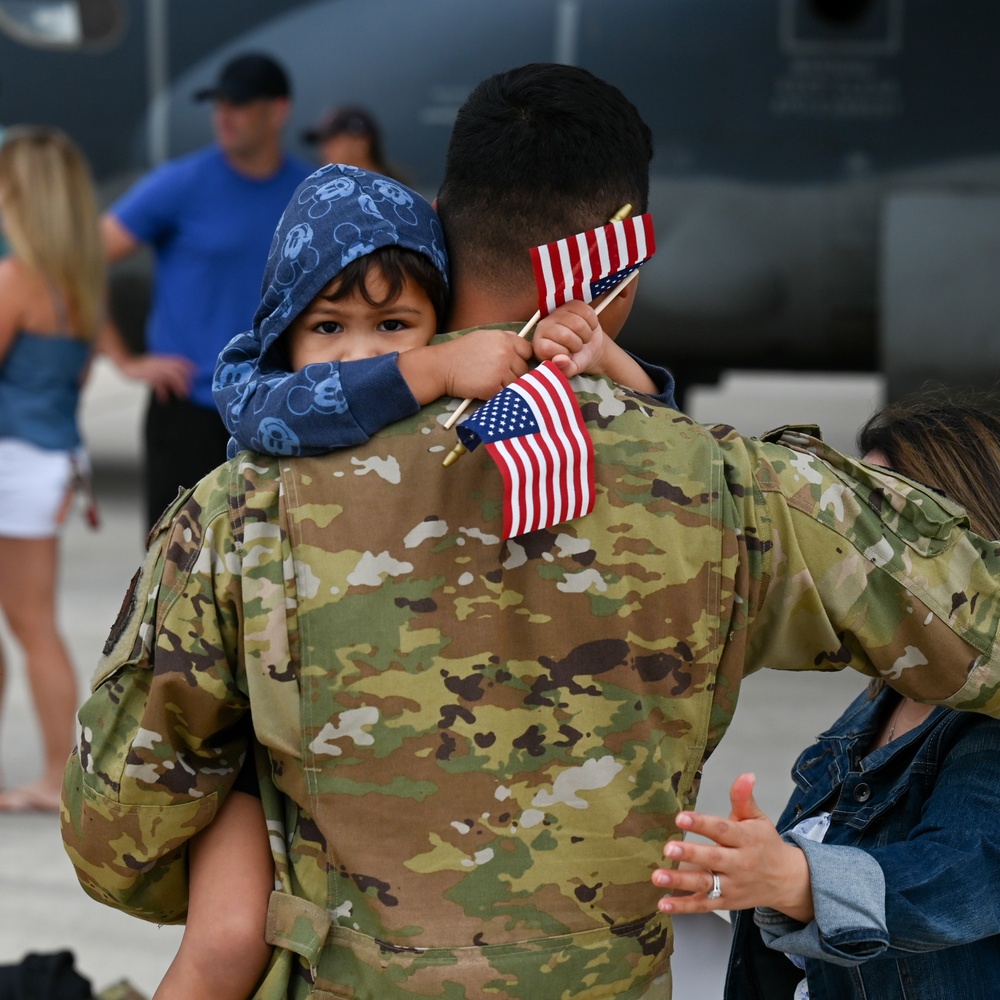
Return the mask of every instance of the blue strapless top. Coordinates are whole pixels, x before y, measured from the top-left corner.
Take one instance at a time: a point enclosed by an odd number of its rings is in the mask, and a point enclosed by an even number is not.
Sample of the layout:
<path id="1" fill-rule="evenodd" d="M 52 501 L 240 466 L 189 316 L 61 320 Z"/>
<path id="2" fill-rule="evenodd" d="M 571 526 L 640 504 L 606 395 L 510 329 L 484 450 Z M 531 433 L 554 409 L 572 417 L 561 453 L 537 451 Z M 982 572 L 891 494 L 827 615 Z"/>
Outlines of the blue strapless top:
<path id="1" fill-rule="evenodd" d="M 81 440 L 77 420 L 81 376 L 90 356 L 92 346 L 84 341 L 64 335 L 42 335 L 23 331 L 17 334 L 9 351 L 0 366 L 0 436 L 26 441 L 42 448 L 54 450 L 70 450 L 80 446 Z"/>

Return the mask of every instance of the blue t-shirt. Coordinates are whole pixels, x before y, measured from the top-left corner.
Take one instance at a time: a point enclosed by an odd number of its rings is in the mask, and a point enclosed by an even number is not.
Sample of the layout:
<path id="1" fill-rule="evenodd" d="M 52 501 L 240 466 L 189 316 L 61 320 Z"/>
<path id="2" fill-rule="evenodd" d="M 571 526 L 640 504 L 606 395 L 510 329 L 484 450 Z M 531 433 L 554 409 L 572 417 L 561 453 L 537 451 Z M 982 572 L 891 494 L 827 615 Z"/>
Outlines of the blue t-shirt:
<path id="1" fill-rule="evenodd" d="M 213 408 L 212 379 L 219 353 L 235 334 L 249 327 L 260 300 L 261 280 L 275 227 L 294 189 L 311 171 L 309 164 L 287 157 L 276 174 L 265 180 L 249 178 L 233 170 L 215 145 L 157 167 L 114 204 L 110 211 L 135 238 L 152 246 L 156 260 L 156 279 L 147 331 L 147 346 L 152 353 L 177 354 L 188 358 L 197 365 L 190 399 L 203 406 Z"/>
<path id="2" fill-rule="evenodd" d="M 7 255 L 7 246 L 2 232 L 0 232 L 0 257 L 3 257 Z M 3 141 L 4 130 L 2 126 L 0 126 L 0 145 Z"/>

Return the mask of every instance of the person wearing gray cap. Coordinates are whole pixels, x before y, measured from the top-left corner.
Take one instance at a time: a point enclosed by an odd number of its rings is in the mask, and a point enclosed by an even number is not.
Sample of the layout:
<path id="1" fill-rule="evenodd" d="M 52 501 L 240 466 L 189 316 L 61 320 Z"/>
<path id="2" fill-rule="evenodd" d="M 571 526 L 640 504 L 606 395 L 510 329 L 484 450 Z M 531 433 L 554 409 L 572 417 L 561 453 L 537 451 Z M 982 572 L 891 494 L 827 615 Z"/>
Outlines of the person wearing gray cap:
<path id="1" fill-rule="evenodd" d="M 216 82 L 195 92 L 194 100 L 212 102 L 213 145 L 158 166 L 113 204 L 101 222 L 108 260 L 117 261 L 146 244 L 152 248 L 157 266 L 146 344 L 151 354 L 186 358 L 190 375 L 186 386 L 171 393 L 162 390 L 151 395 L 145 425 L 145 476 L 147 519 L 151 526 L 181 486 L 188 487 L 225 459 L 228 434 L 212 401 L 212 380 L 218 353 L 234 334 L 249 326 L 259 299 L 259 284 L 274 228 L 291 193 L 313 168 L 283 151 L 282 135 L 290 113 L 291 87 L 283 67 L 266 54 L 245 53 L 225 64 Z"/>

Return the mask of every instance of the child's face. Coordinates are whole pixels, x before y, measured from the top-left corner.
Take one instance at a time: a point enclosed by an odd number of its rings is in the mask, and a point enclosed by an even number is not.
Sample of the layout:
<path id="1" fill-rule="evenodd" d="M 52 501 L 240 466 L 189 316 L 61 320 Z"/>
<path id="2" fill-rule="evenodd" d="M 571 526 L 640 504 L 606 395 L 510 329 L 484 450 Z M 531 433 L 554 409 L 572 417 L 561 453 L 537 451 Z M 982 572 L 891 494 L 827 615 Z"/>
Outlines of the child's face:
<path id="1" fill-rule="evenodd" d="M 427 345 L 437 330 L 437 317 L 430 299 L 412 279 L 406 278 L 399 296 L 393 301 L 380 306 L 371 306 L 359 293 L 334 301 L 328 297 L 337 290 L 339 278 L 333 278 L 286 330 L 290 365 L 296 371 L 311 363 L 365 359 Z M 376 267 L 368 272 L 367 289 L 372 299 L 379 301 L 387 293 L 387 286 L 381 271 Z"/>

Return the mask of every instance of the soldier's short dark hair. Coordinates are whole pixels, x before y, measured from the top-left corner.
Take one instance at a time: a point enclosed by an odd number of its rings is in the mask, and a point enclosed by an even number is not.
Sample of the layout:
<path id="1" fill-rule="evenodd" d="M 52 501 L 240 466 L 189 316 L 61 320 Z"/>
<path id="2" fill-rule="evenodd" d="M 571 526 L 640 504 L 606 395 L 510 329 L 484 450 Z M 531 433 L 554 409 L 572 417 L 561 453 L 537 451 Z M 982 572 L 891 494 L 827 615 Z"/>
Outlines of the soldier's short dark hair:
<path id="1" fill-rule="evenodd" d="M 516 291 L 531 278 L 530 248 L 607 223 L 625 202 L 632 205 L 634 215 L 646 210 L 653 145 L 651 131 L 622 91 L 581 68 L 556 64 L 531 64 L 494 75 L 477 86 L 457 114 L 447 155 L 445 175 L 438 197 L 438 208 L 452 260 L 455 284 L 462 280 L 460 273 L 505 292 Z"/>

